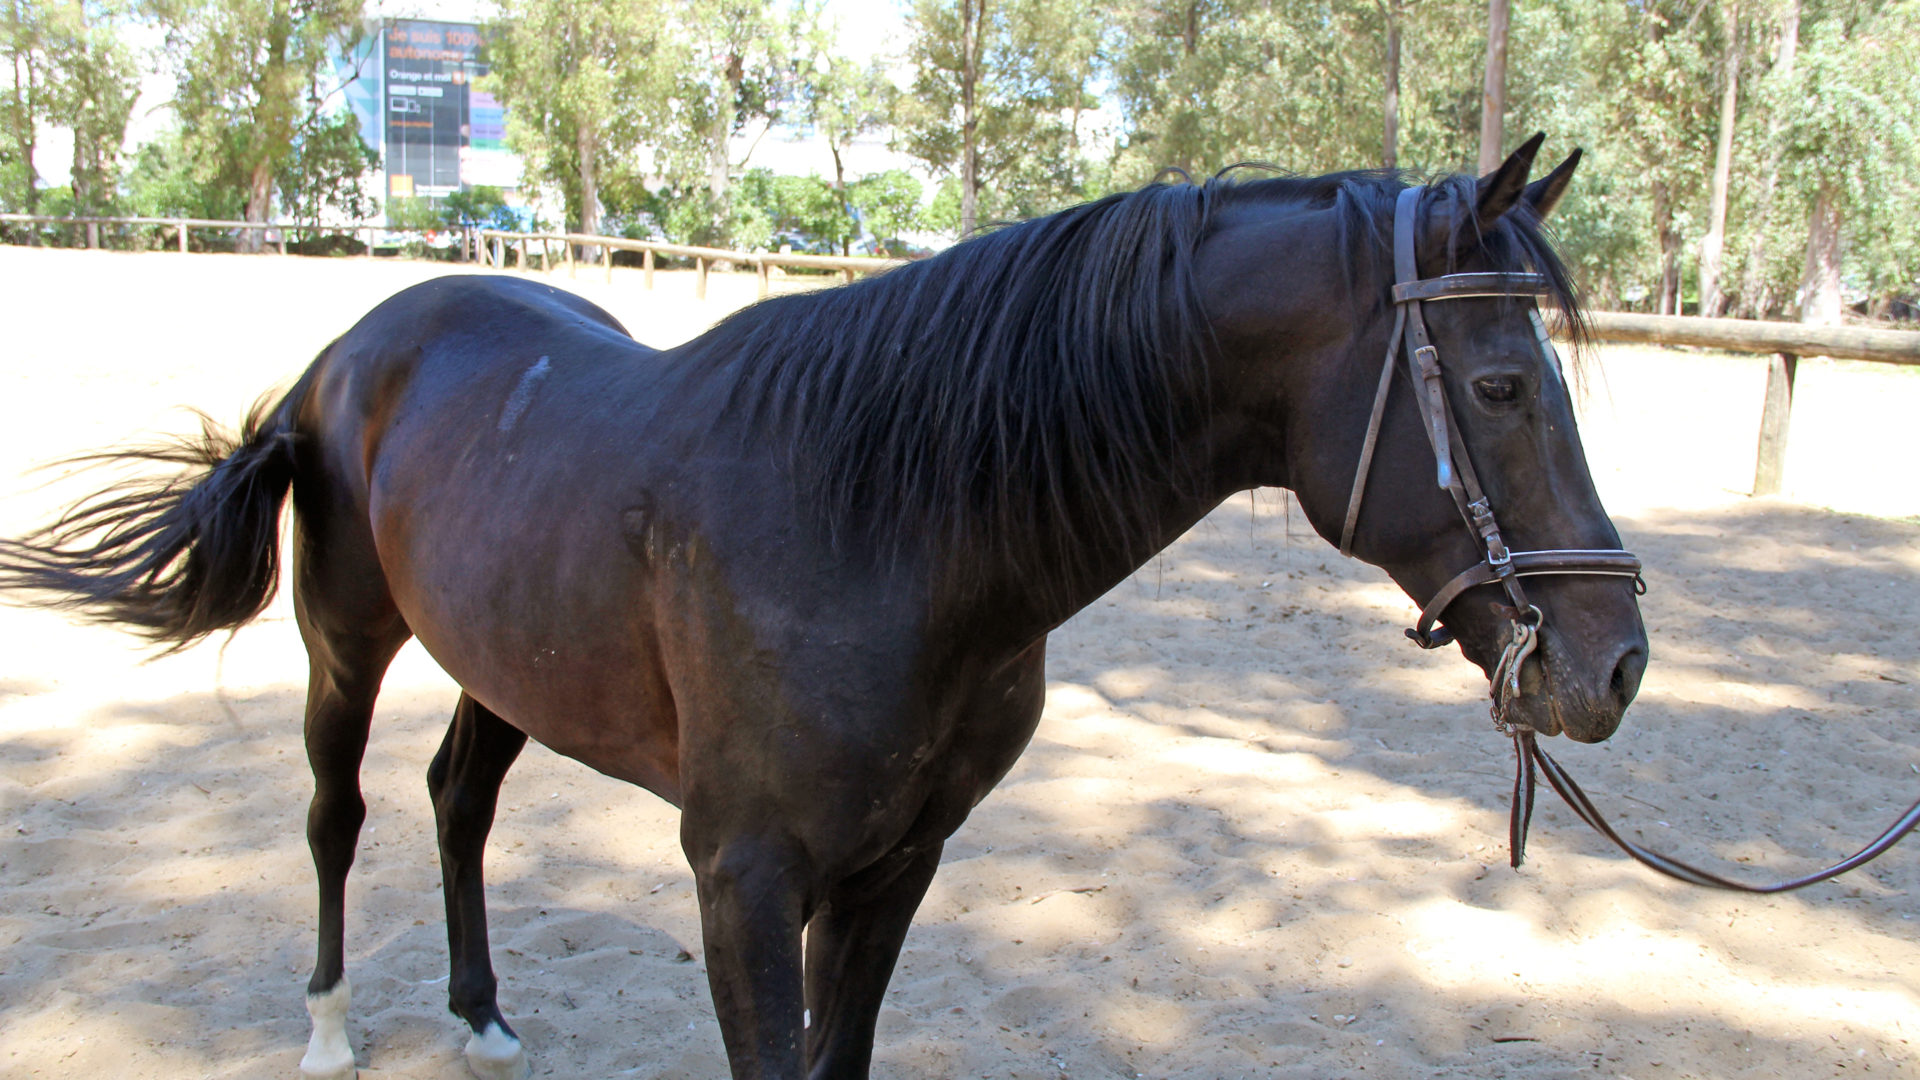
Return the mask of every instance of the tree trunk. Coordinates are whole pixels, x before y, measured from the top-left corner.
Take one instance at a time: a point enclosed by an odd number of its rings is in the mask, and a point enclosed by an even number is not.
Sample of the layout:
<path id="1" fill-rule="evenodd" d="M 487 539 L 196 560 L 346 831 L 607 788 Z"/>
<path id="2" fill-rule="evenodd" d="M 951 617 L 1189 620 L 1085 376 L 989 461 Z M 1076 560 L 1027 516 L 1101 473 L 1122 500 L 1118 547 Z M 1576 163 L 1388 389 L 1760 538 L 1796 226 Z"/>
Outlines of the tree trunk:
<path id="1" fill-rule="evenodd" d="M 840 147 L 836 141 L 829 139 L 829 147 L 834 163 L 834 177 L 833 188 L 848 222 L 849 232 L 842 240 L 842 256 L 850 255 L 850 246 L 852 234 L 858 227 L 858 220 L 849 199 L 844 175 L 844 165 Z"/>
<path id="2" fill-rule="evenodd" d="M 1679 315 L 1679 274 L 1680 238 L 1674 226 L 1672 201 L 1665 182 L 1656 181 L 1652 186 L 1654 224 L 1660 247 L 1659 265 L 1660 269 L 1653 306 L 1655 313 L 1663 315 Z"/>
<path id="3" fill-rule="evenodd" d="M 274 0 L 268 28 L 264 69 L 259 84 L 260 100 L 256 108 L 252 151 L 253 163 L 249 174 L 245 202 L 245 221 L 264 224 L 269 219 L 273 189 L 273 171 L 280 158 L 292 144 L 293 117 L 298 91 L 289 69 L 288 52 L 293 16 L 288 0 Z M 265 230 L 249 229 L 243 233 L 241 250 L 257 254 L 264 246 Z"/>
<path id="4" fill-rule="evenodd" d="M 11 116 L 13 142 L 22 166 L 23 189 L 21 202 L 27 215 L 36 213 L 38 206 L 38 176 L 33 157 L 37 142 L 37 120 L 39 115 L 38 78 L 32 50 L 35 43 L 29 40 L 23 25 L 21 0 L 13 0 L 7 9 L 10 46 L 14 49 L 13 61 L 14 75 Z M 38 231 L 30 228 L 29 232 L 37 245 Z"/>
<path id="5" fill-rule="evenodd" d="M 1780 136 L 1781 122 L 1777 115 L 1769 121 L 1769 142 L 1772 146 L 1761 180 L 1761 191 L 1753 217 L 1759 227 L 1753 229 L 1746 256 L 1742 287 L 1742 313 L 1753 319 L 1768 313 L 1771 301 L 1762 302 L 1762 251 L 1766 223 L 1771 211 L 1781 164 Z M 1796 59 L 1801 0 L 1790 0 L 1782 18 L 1773 79 L 1788 79 L 1792 77 Z"/>
<path id="6" fill-rule="evenodd" d="M 263 156 L 256 162 L 249 179 L 243 219 L 248 222 L 262 224 L 268 221 L 273 189 L 273 163 L 271 159 Z M 245 229 L 241 238 L 241 251 L 251 253 L 258 253 L 264 249 L 265 233 L 263 229 Z"/>
<path id="7" fill-rule="evenodd" d="M 1400 102 L 1401 30 L 1402 0 L 1384 0 L 1382 7 L 1386 17 L 1387 29 L 1387 53 L 1386 57 L 1382 167 L 1389 170 L 1396 169 Z"/>
<path id="8" fill-rule="evenodd" d="M 579 159 L 580 191 L 579 222 L 578 231 L 583 234 L 596 235 L 600 227 L 597 176 L 597 158 L 598 144 L 597 133 L 591 125 L 581 124 L 576 142 Z"/>
<path id="9" fill-rule="evenodd" d="M 1799 316 L 1802 323 L 1822 325 L 1838 325 L 1842 318 L 1839 263 L 1841 222 L 1839 201 L 1832 181 L 1823 181 L 1817 192 L 1810 218 L 1808 247 L 1799 298 Z"/>
<path id="10" fill-rule="evenodd" d="M 1720 287 L 1722 273 L 1733 138 L 1737 115 L 1737 91 L 1741 54 L 1738 0 L 1728 2 L 1728 43 L 1714 169 L 1711 186 L 1708 229 L 1701 243 L 1699 267 L 1699 315 L 1716 318 L 1725 312 L 1725 300 Z"/>
<path id="11" fill-rule="evenodd" d="M 729 143 L 743 75 L 743 59 L 738 52 L 731 52 L 727 58 L 721 100 L 718 104 L 709 134 L 708 187 L 714 219 L 715 242 L 723 242 L 730 233 L 729 191 L 731 166 Z"/>
<path id="12" fill-rule="evenodd" d="M 984 24 L 984 10 L 987 0 L 962 0 L 961 42 L 963 57 L 962 83 L 961 88 L 962 114 L 961 212 L 960 235 L 963 239 L 972 234 L 978 223 L 978 197 L 979 183 L 977 93 L 980 64 L 980 39 Z"/>
<path id="13" fill-rule="evenodd" d="M 1506 104 L 1506 78 L 1510 5 L 1509 0 L 1489 0 L 1488 15 L 1488 46 L 1482 105 L 1482 116 L 1478 167 L 1479 175 L 1485 175 L 1495 170 L 1503 161 L 1504 115 Z"/>

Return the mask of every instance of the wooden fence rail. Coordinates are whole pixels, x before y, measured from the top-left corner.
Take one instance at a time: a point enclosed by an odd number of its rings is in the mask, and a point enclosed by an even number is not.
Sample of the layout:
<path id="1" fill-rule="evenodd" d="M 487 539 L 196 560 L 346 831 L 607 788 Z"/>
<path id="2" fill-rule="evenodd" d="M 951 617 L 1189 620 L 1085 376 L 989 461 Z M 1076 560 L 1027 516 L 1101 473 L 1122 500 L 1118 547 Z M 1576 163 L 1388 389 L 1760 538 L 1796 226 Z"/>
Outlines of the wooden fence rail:
<path id="1" fill-rule="evenodd" d="M 373 224 L 319 225 L 315 226 L 212 219 L 128 216 L 61 216 L 0 213 L 0 224 L 44 224 L 85 228 L 88 249 L 100 248 L 99 227 L 104 226 L 150 226 L 174 230 L 179 253 L 188 253 L 189 229 L 240 231 L 279 232 L 278 249 L 281 254 L 287 254 L 287 237 L 291 234 L 319 235 L 342 234 L 364 239 L 366 257 L 372 257 L 377 235 L 381 233 L 421 233 L 444 232 L 463 235 L 467 230 L 458 229 L 394 228 Z M 463 251 L 472 246 L 463 236 Z"/>
<path id="2" fill-rule="evenodd" d="M 542 270 L 552 271 L 554 260 L 553 245 L 557 244 L 571 277 L 577 274 L 574 247 L 598 248 L 607 279 L 611 280 L 613 251 L 641 252 L 645 288 L 652 289 L 656 255 L 694 259 L 696 272 L 695 297 L 705 299 L 709 273 L 715 263 L 753 266 L 759 279 L 758 295 L 763 298 L 769 294 L 771 271 L 774 267 L 838 270 L 848 283 L 858 274 L 878 272 L 903 264 L 906 260 L 889 258 L 736 251 L 700 246 L 573 233 L 525 233 L 483 229 L 477 234 L 482 262 L 504 270 L 508 249 L 516 251 L 518 268 L 527 269 L 537 243 Z"/>
<path id="3" fill-rule="evenodd" d="M 1774 494 L 1781 490 L 1798 358 L 1806 355 L 1920 366 L 1920 332 L 1848 327 L 1824 327 L 1791 323 L 1591 311 L 1587 316 L 1590 335 L 1600 341 L 1705 347 L 1771 355 L 1757 450 L 1754 494 Z M 576 249 L 597 249 L 607 280 L 611 280 L 613 251 L 641 253 L 645 288 L 652 289 L 656 256 L 690 258 L 696 263 L 696 297 L 705 299 L 709 273 L 715 264 L 753 266 L 758 276 L 760 297 L 768 296 L 773 267 L 836 270 L 850 283 L 856 274 L 879 272 L 905 263 L 903 259 L 737 251 L 691 245 L 561 232 L 533 233 L 482 229 L 445 231 L 461 233 L 463 254 L 471 250 L 481 263 L 505 270 L 507 250 L 515 250 L 518 268 L 527 270 L 537 243 L 542 271 L 554 270 L 556 244 L 571 276 L 577 275 Z M 280 230 L 279 249 L 285 255 L 287 233 L 365 235 L 366 255 L 372 256 L 377 232 L 429 232 L 442 230 L 394 229 L 368 224 L 316 227 L 187 218 L 127 217 L 65 217 L 0 213 L 0 222 L 86 227 L 89 247 L 98 247 L 100 225 L 155 226 L 175 230 L 179 251 L 187 252 L 189 229 Z"/>
<path id="4" fill-rule="evenodd" d="M 1603 341 L 1695 346 L 1735 351 L 1771 354 L 1758 440 L 1753 494 L 1778 494 L 1782 489 L 1798 358 L 1808 355 L 1906 365 L 1920 365 L 1920 332 L 1837 326 L 1815 326 L 1795 323 L 1605 312 L 1591 312 L 1587 318 L 1592 337 Z"/>

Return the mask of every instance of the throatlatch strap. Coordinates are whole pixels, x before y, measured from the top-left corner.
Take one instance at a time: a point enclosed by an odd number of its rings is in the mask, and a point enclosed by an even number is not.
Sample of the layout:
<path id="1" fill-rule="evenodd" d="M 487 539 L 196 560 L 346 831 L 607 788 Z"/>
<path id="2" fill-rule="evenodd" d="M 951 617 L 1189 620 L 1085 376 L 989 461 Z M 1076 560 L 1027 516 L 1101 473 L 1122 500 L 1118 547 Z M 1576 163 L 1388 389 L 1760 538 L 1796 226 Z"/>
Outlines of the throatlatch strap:
<path id="1" fill-rule="evenodd" d="M 1384 416 L 1384 410 L 1389 396 L 1396 359 L 1405 326 L 1405 308 L 1397 306 L 1395 319 L 1369 420 L 1344 522 L 1339 549 L 1342 555 L 1351 557 L 1351 545 Z"/>

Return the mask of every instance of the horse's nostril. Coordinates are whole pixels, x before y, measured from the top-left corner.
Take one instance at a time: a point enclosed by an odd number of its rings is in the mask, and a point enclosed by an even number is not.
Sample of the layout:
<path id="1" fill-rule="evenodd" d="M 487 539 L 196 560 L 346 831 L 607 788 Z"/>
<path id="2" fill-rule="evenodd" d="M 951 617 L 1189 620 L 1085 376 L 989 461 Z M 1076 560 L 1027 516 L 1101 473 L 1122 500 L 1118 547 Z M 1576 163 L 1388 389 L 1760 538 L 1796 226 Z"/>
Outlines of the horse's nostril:
<path id="1" fill-rule="evenodd" d="M 1636 696 L 1646 665 L 1647 654 L 1644 648 L 1636 645 L 1627 649 L 1614 668 L 1610 682 L 1610 689 L 1615 699 L 1623 710 Z"/>

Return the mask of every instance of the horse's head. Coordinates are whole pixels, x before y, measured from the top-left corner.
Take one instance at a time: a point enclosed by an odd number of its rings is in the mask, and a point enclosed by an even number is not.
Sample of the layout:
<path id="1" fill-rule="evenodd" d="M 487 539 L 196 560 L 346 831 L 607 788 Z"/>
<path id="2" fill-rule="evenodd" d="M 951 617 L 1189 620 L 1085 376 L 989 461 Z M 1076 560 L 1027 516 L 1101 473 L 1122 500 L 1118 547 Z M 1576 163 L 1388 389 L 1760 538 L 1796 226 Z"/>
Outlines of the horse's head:
<path id="1" fill-rule="evenodd" d="M 1346 248 L 1294 279 L 1285 329 L 1269 322 L 1269 333 L 1291 332 L 1297 361 L 1275 367 L 1284 458 L 1267 475 L 1284 475 L 1317 530 L 1353 554 L 1383 567 L 1425 611 L 1417 639 L 1430 647 L 1452 640 L 1493 679 L 1507 721 L 1593 743 L 1611 736 L 1637 690 L 1649 651 L 1636 600 L 1638 562 L 1624 552 L 1594 489 L 1578 436 L 1569 386 L 1543 326 L 1534 294 L 1552 294 L 1574 318 L 1566 277 L 1538 227 L 1571 180 L 1578 152 L 1536 184 L 1527 184 L 1538 135 L 1493 173 L 1406 192 L 1349 185 L 1334 201 L 1330 234 Z M 1302 332 L 1301 304 L 1317 295 L 1323 317 L 1344 307 L 1359 313 L 1353 334 Z M 1344 281 L 1375 294 L 1344 298 L 1334 292 Z M 1516 682 L 1502 664 L 1518 665 Z"/>

